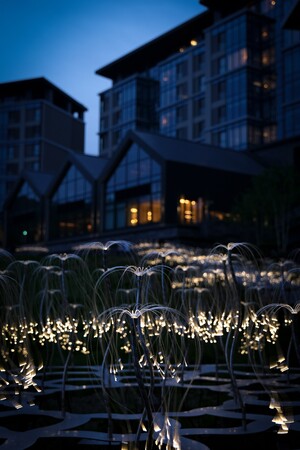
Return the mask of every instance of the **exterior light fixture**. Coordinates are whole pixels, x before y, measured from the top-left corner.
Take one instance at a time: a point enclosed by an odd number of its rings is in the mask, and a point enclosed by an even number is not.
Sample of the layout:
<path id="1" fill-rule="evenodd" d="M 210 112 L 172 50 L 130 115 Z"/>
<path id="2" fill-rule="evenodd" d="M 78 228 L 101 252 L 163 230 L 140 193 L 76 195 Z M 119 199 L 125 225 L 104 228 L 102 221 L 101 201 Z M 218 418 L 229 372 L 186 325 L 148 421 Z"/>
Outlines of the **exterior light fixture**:
<path id="1" fill-rule="evenodd" d="M 191 46 L 195 46 L 199 43 L 194 39 L 192 39 L 190 42 Z"/>

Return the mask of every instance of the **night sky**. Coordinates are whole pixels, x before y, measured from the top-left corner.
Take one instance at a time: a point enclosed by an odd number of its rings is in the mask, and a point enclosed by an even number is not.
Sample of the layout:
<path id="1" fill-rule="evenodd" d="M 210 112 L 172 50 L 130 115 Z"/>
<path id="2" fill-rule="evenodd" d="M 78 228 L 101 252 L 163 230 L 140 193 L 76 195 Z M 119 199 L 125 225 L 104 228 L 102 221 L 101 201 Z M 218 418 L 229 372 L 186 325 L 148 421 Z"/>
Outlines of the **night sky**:
<path id="1" fill-rule="evenodd" d="M 85 116 L 86 128 L 86 142 L 85 149 L 87 154 L 98 154 L 98 136 L 99 104 L 98 93 L 110 87 L 110 81 L 94 74 L 96 70 L 196 15 L 204 11 L 197 0 L 85 0 L 0 0 L 0 53 L 1 57 L 0 72 L 0 83 L 43 76 L 89 109 Z"/>

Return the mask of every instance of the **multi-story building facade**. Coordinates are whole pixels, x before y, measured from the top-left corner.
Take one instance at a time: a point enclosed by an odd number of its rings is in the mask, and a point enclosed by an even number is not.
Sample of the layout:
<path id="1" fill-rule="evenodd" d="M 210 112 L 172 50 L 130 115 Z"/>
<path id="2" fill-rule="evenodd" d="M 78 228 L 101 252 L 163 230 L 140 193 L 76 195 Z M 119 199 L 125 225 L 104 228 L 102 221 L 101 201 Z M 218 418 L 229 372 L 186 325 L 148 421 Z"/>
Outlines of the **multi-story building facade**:
<path id="1" fill-rule="evenodd" d="M 14 184 L 18 176 L 24 169 L 36 172 L 52 172 L 57 170 L 58 155 L 56 155 L 53 168 L 53 155 L 59 150 L 65 150 L 83 153 L 84 149 L 84 114 L 86 108 L 44 78 L 38 78 L 0 84 L 0 210 L 10 189 Z"/>
<path id="2" fill-rule="evenodd" d="M 101 109 L 100 126 L 100 154 L 109 156 L 114 152 L 129 129 L 154 132 L 169 136 L 241 150 L 250 149 L 295 136 L 300 133 L 300 32 L 284 19 L 290 15 L 296 0 L 252 0 L 226 2 L 219 0 L 200 0 L 201 4 L 207 7 L 206 11 L 130 53 L 97 70 L 97 74 L 111 79 L 113 84 L 111 88 L 100 94 Z"/>

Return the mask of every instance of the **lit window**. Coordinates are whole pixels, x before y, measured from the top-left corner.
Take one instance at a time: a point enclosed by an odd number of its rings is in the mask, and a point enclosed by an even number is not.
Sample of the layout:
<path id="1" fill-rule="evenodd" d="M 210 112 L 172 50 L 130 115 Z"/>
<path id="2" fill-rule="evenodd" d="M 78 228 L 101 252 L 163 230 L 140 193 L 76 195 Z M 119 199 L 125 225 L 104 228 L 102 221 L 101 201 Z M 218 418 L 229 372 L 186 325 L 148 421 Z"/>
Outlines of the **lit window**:
<path id="1" fill-rule="evenodd" d="M 130 225 L 133 226 L 137 225 L 138 221 L 138 209 L 135 207 L 131 207 L 130 210 Z"/>
<path id="2" fill-rule="evenodd" d="M 181 223 L 189 223 L 187 224 L 197 223 L 197 202 L 194 200 L 190 200 L 186 199 L 182 196 L 179 201 L 179 219 Z"/>
<path id="3" fill-rule="evenodd" d="M 277 136 L 277 129 L 276 125 L 270 125 L 263 128 L 263 139 L 264 143 L 268 143 L 273 142 L 276 140 Z"/>
<path id="4" fill-rule="evenodd" d="M 198 43 L 197 40 L 193 39 L 190 41 L 191 46 L 197 46 Z"/>
<path id="5" fill-rule="evenodd" d="M 166 126 L 168 123 L 168 118 L 165 116 L 163 116 L 161 120 L 161 122 L 162 126 Z"/>
<path id="6" fill-rule="evenodd" d="M 262 64 L 265 65 L 269 65 L 273 63 L 274 63 L 275 59 L 275 49 L 272 47 L 263 51 L 262 56 Z"/>

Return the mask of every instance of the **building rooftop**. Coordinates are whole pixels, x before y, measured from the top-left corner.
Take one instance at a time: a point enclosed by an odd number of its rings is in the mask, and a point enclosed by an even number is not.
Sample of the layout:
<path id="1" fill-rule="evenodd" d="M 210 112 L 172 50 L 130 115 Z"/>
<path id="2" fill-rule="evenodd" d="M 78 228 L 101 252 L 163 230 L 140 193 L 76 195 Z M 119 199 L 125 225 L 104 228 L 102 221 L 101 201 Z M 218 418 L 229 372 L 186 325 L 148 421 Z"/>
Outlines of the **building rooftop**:
<path id="1" fill-rule="evenodd" d="M 248 152 L 222 148 L 204 143 L 197 143 L 185 140 L 181 140 L 165 136 L 141 132 L 134 132 L 145 144 L 158 153 L 164 160 L 177 162 L 222 170 L 248 174 L 251 175 L 256 175 L 262 171 L 263 166 L 250 155 L 252 154 Z"/>
<path id="2" fill-rule="evenodd" d="M 94 180 L 98 180 L 102 173 L 108 162 L 108 158 L 99 156 L 86 155 L 74 153 L 70 154 L 70 160 L 78 164 L 82 168 L 84 172 Z"/>
<path id="3" fill-rule="evenodd" d="M 212 22 L 212 15 L 209 11 L 205 11 L 171 30 L 129 53 L 105 66 L 97 70 L 96 74 L 114 80 L 123 79 L 133 74 L 142 72 L 154 66 L 171 55 L 186 47 L 189 47 L 192 39 L 197 39 L 201 34 L 203 29 L 209 26 Z"/>
<path id="4" fill-rule="evenodd" d="M 221 10 L 221 11 L 230 13 L 236 10 L 240 9 L 244 7 L 252 1 L 248 0 L 232 0 L 228 1 L 220 0 L 199 0 L 199 3 L 209 9 L 216 10 Z"/>
<path id="5" fill-rule="evenodd" d="M 47 100 L 60 108 L 68 111 L 72 113 L 77 112 L 83 113 L 83 112 L 87 111 L 87 108 L 43 77 L 35 78 L 22 80 L 3 83 L 0 83 L 0 103 L 10 99 L 21 101 L 24 100 Z"/>
<path id="6" fill-rule="evenodd" d="M 108 164 L 107 173 L 111 170 L 123 155 L 124 149 L 127 149 L 131 142 L 135 142 L 148 151 L 158 160 L 162 161 L 170 161 L 188 165 L 192 165 L 225 171 L 251 175 L 259 175 L 264 169 L 264 165 L 256 158 L 252 156 L 250 152 L 222 148 L 211 145 L 184 140 L 171 137 L 149 133 L 134 131 L 129 131 L 115 155 Z"/>

